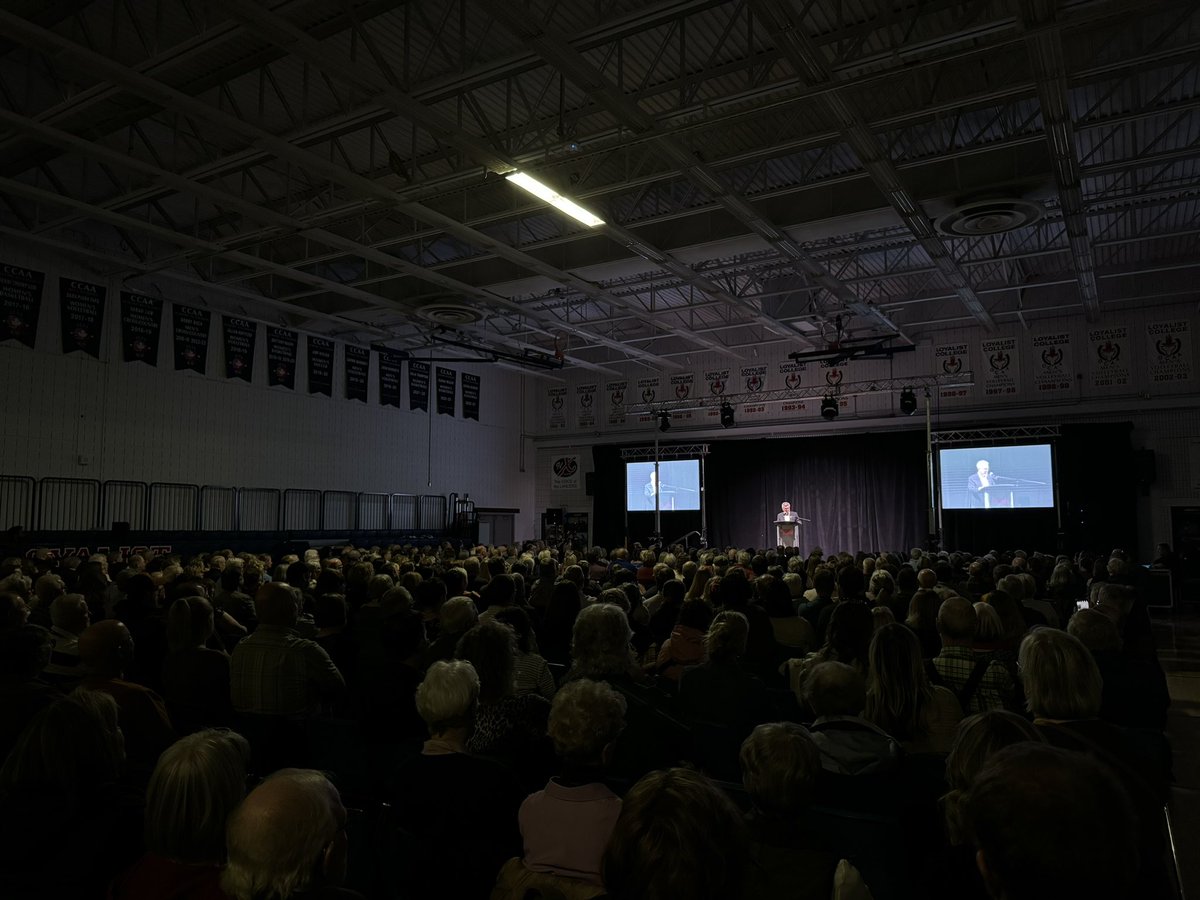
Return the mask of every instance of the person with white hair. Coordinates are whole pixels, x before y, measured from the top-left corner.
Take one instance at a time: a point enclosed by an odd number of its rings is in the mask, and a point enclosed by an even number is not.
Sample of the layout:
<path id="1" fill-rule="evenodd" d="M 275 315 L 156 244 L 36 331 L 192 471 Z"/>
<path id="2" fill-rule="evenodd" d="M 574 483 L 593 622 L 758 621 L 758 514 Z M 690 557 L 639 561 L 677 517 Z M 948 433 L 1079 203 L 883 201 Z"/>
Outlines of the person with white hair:
<path id="1" fill-rule="evenodd" d="M 229 819 L 227 830 L 228 861 L 220 880 L 223 891 L 235 900 L 286 900 L 293 897 L 351 900 L 363 895 L 339 887 L 346 874 L 348 844 L 346 836 L 347 813 L 336 787 L 319 771 L 304 769 L 282 769 L 268 778 L 244 799 Z"/>
<path id="2" fill-rule="evenodd" d="M 42 674 L 43 679 L 65 690 L 69 690 L 78 684 L 85 673 L 81 665 L 78 646 L 79 636 L 91 625 L 90 616 L 86 600 L 81 594 L 63 594 L 53 600 L 50 607 L 52 648 L 50 658 Z"/>
<path id="3" fill-rule="evenodd" d="M 404 760 L 389 781 L 387 791 L 398 826 L 409 836 L 405 843 L 413 858 L 405 860 L 405 894 L 413 896 L 486 897 L 503 862 L 521 852 L 516 813 L 525 794 L 510 771 L 497 762 L 467 753 L 480 692 L 480 680 L 473 666 L 465 660 L 434 661 L 416 692 L 416 707 L 430 732 L 420 754 Z"/>

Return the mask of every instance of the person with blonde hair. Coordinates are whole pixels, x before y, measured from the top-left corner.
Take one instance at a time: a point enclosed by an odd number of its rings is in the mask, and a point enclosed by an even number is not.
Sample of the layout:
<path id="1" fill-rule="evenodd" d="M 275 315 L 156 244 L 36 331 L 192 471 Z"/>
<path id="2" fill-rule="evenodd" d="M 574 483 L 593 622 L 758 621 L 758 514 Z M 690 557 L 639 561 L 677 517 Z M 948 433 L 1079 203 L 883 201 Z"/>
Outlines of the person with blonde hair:
<path id="1" fill-rule="evenodd" d="M 136 900 L 143 897 L 204 897 L 218 891 L 221 871 L 226 859 L 226 822 L 245 795 L 250 746 L 243 736 L 230 731 L 210 729 L 186 736 L 167 749 L 160 757 L 147 789 L 144 833 L 145 855 L 114 882 L 110 892 L 111 900 Z"/>
<path id="2" fill-rule="evenodd" d="M 869 649 L 869 671 L 864 718 L 894 737 L 912 754 L 948 752 L 958 723 L 962 718 L 961 706 L 951 691 L 944 687 L 930 684 L 922 658 L 920 644 L 915 634 L 906 626 L 897 623 L 885 626 L 875 633 Z"/>
<path id="3" fill-rule="evenodd" d="M 600 886 L 601 859 L 621 809 L 621 800 L 601 781 L 615 750 L 616 741 L 625 726 L 626 699 L 603 682 L 580 679 L 565 685 L 555 698 L 549 718 L 549 733 L 562 764 L 560 774 L 550 779 L 545 788 L 528 796 L 520 807 L 519 822 L 524 844 L 524 865 L 529 871 L 554 874 Z"/>

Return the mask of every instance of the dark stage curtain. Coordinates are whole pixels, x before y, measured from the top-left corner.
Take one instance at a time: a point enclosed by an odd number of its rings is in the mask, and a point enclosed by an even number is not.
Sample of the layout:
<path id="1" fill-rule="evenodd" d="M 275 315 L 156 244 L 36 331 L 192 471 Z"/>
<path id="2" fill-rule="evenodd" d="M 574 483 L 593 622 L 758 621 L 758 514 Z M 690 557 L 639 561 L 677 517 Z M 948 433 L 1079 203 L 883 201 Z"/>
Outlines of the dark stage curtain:
<path id="1" fill-rule="evenodd" d="M 788 500 L 798 514 L 813 521 L 802 528 L 800 542 L 803 552 L 820 545 L 825 551 L 899 550 L 925 544 L 926 495 L 924 433 L 915 431 L 898 433 L 715 442 L 706 465 L 709 545 L 771 547 L 775 540 L 773 521 L 782 500 Z"/>

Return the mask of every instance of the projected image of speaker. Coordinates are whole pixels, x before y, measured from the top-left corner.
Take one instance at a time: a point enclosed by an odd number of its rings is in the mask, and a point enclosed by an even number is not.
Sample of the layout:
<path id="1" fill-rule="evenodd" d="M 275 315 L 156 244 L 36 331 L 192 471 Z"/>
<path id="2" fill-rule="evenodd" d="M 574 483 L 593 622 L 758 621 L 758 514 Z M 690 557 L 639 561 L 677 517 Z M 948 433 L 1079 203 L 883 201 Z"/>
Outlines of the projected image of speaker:
<path id="1" fill-rule="evenodd" d="M 939 451 L 941 503 L 943 509 L 965 509 L 988 510 L 1054 508 L 1055 500 L 1052 448 L 1050 444 L 990 446 L 944 449 Z"/>
<path id="2" fill-rule="evenodd" d="M 700 463 L 698 459 L 663 461 L 659 463 L 657 473 L 653 462 L 626 463 L 627 494 L 626 511 L 653 511 L 656 507 L 661 511 L 694 511 L 700 509 Z"/>

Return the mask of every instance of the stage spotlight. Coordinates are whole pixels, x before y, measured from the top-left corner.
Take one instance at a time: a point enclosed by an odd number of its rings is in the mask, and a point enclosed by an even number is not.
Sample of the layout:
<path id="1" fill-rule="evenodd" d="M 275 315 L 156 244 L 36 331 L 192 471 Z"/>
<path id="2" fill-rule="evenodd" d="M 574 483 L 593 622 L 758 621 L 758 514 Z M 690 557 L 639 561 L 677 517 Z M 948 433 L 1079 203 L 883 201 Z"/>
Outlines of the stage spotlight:
<path id="1" fill-rule="evenodd" d="M 906 388 L 900 393 L 899 404 L 899 408 L 902 413 L 909 416 L 913 415 L 917 409 L 917 401 L 914 391 L 910 388 Z"/>
<path id="2" fill-rule="evenodd" d="M 837 399 L 831 394 L 827 394 L 822 401 L 821 406 L 821 414 L 824 419 L 831 421 L 837 417 L 839 413 L 839 408 Z"/>
<path id="3" fill-rule="evenodd" d="M 659 414 L 659 430 L 662 432 L 667 432 L 671 427 L 671 417 L 669 412 L 664 411 Z"/>
<path id="4" fill-rule="evenodd" d="M 723 403 L 720 408 L 720 422 L 723 427 L 728 429 L 735 426 L 734 411 L 731 405 L 727 403 Z"/>

